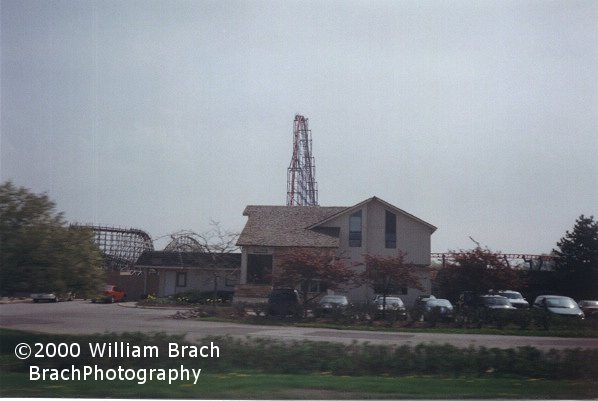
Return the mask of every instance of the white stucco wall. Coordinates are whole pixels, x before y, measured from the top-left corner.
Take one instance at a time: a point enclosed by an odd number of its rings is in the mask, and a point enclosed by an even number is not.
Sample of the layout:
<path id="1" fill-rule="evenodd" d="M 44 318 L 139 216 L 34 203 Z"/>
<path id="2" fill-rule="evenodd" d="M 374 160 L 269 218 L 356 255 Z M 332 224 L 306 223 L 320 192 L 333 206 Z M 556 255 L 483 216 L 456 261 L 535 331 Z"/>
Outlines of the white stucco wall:
<path id="1" fill-rule="evenodd" d="M 214 279 L 212 273 L 195 269 L 189 269 L 185 270 L 161 270 L 159 275 L 158 296 L 168 296 L 189 291 L 214 291 Z M 220 291 L 232 291 L 235 286 L 226 286 L 227 282 L 224 272 L 218 272 L 217 289 Z M 176 286 L 176 282 L 177 272 L 183 272 L 183 271 L 187 272 L 187 277 L 186 286 L 182 287 Z"/>

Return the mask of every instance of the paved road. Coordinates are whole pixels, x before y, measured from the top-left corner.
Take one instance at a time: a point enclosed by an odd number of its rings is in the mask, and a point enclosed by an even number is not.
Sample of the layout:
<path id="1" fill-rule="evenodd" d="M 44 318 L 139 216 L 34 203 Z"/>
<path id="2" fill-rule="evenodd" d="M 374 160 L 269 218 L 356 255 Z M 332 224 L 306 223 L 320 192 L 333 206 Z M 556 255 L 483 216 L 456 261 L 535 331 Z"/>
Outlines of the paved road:
<path id="1" fill-rule="evenodd" d="M 91 334 L 95 333 L 135 331 L 144 332 L 161 332 L 186 335 L 189 340 L 194 341 L 206 336 L 219 335 L 227 335 L 243 338 L 247 336 L 288 340 L 307 340 L 349 343 L 356 341 L 365 341 L 375 344 L 413 345 L 423 343 L 450 344 L 461 347 L 478 346 L 507 348 L 523 346 L 532 346 L 543 349 L 584 348 L 598 348 L 598 338 L 572 338 L 532 337 L 455 334 L 407 333 L 373 332 L 309 328 L 245 325 L 241 324 L 172 319 L 176 310 L 134 308 L 132 303 L 122 304 L 94 304 L 83 301 L 74 301 L 54 304 L 17 303 L 0 305 L 0 327 L 51 333 Z"/>

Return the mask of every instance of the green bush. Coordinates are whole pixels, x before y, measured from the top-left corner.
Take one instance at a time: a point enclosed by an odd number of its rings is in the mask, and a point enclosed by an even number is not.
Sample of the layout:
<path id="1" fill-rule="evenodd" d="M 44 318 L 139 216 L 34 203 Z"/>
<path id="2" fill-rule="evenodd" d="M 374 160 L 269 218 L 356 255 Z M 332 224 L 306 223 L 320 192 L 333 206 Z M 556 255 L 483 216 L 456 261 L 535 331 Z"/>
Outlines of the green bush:
<path id="1" fill-rule="evenodd" d="M 185 305 L 188 304 L 214 304 L 212 303 L 221 304 L 230 303 L 232 299 L 232 293 L 225 291 L 217 291 L 215 294 L 214 291 L 195 291 L 191 291 L 183 292 L 175 294 L 169 297 L 171 299 L 176 303 Z"/>
<path id="2" fill-rule="evenodd" d="M 148 295 L 140 304 L 153 305 L 205 305 L 209 304 L 228 305 L 232 300 L 232 292 L 224 291 L 218 291 L 215 295 L 213 291 L 191 291 L 178 293 L 167 297 L 158 297 L 153 294 Z"/>
<path id="3" fill-rule="evenodd" d="M 533 308 L 529 309 L 503 310 L 490 310 L 482 308 L 463 308 L 456 313 L 455 324 L 456 327 L 492 327 L 500 329 L 513 326 L 523 330 L 533 329 L 554 330 L 572 330 L 580 332 L 598 330 L 598 319 L 581 319 L 573 317 L 560 316 L 555 314 Z"/>
<path id="4" fill-rule="evenodd" d="M 533 321 L 533 316 L 530 310 L 524 309 L 520 309 L 513 311 L 512 318 L 512 322 L 520 328 L 520 329 L 524 330 L 529 328 Z"/>
<path id="5" fill-rule="evenodd" d="M 514 375 L 523 377 L 598 380 L 598 349 L 549 350 L 545 352 L 532 347 L 523 347 L 512 349 L 486 348 L 460 348 L 450 345 L 423 344 L 399 347 L 355 342 L 350 344 L 302 341 L 289 342 L 258 338 L 236 339 L 229 337 L 207 337 L 200 340 L 201 344 L 215 343 L 220 349 L 220 357 L 204 360 L 204 370 L 211 373 L 224 372 L 254 371 L 266 373 L 319 373 L 326 372 L 339 375 L 387 375 L 391 376 L 424 375 L 460 376 L 465 375 Z M 138 367 L 140 363 L 147 367 L 167 368 L 185 363 L 196 364 L 198 358 L 166 358 L 168 343 L 189 344 L 183 337 L 160 334 L 129 333 L 82 336 L 47 335 L 3 330 L 0 345 L 1 357 L 8 356 L 13 363 L 0 365 L 0 371 L 27 372 L 29 362 L 16 360 L 14 356 L 14 347 L 21 342 L 33 343 L 37 342 L 98 343 L 128 342 L 132 345 L 156 345 L 160 351 L 161 358 L 92 358 L 82 354 L 80 358 L 45 358 L 35 363 L 44 367 L 67 368 L 72 364 L 96 364 L 102 367 Z"/>

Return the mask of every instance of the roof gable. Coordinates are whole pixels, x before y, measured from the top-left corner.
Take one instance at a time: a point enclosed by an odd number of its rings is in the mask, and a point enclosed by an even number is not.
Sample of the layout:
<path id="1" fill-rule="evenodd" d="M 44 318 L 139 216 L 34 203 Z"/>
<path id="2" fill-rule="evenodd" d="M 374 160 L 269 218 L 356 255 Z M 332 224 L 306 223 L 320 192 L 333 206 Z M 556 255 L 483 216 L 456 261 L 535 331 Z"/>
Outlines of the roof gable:
<path id="1" fill-rule="evenodd" d="M 313 229 L 322 225 L 343 215 L 347 215 L 351 214 L 360 209 L 365 205 L 373 202 L 377 202 L 381 203 L 384 207 L 404 216 L 419 223 L 424 225 L 430 229 L 432 233 L 438 228 L 429 223 L 379 198 L 375 196 L 363 201 L 353 206 L 344 208 L 344 209 L 333 215 L 329 216 L 323 220 L 316 223 L 308 227 L 309 229 Z"/>

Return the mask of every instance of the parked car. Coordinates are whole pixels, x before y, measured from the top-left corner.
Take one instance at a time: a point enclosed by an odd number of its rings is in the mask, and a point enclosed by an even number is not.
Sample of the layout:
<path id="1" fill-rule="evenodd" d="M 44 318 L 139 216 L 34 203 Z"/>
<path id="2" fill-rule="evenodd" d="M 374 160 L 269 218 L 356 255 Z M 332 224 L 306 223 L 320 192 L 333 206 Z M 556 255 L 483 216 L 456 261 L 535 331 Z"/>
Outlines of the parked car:
<path id="1" fill-rule="evenodd" d="M 416 320 L 420 320 L 420 321 L 424 319 L 424 313 L 426 304 L 428 300 L 434 300 L 437 298 L 433 295 L 429 294 L 422 294 L 417 297 L 414 303 L 412 313 L 412 317 Z"/>
<path id="2" fill-rule="evenodd" d="M 598 300 L 582 300 L 578 302 L 578 304 L 579 308 L 584 312 L 585 316 L 589 318 L 598 318 Z"/>
<path id="3" fill-rule="evenodd" d="M 377 298 L 374 303 L 376 310 L 376 316 L 380 317 L 388 313 L 392 316 L 402 320 L 407 320 L 407 311 L 403 302 L 401 298 L 397 297 L 393 297 L 387 296 L 386 298 L 382 297 Z"/>
<path id="4" fill-rule="evenodd" d="M 552 314 L 565 317 L 572 317 L 582 319 L 586 318 L 583 312 L 575 301 L 569 297 L 556 295 L 539 295 L 534 302 L 533 307 L 539 310 L 545 311 Z"/>
<path id="5" fill-rule="evenodd" d="M 429 294 L 424 294 L 417 296 L 417 297 L 414 303 L 414 308 L 420 307 L 420 305 L 423 309 L 423 307 L 428 300 L 432 299 L 436 299 L 437 298 L 433 295 Z"/>
<path id="6" fill-rule="evenodd" d="M 457 301 L 457 306 L 462 309 L 472 308 L 476 306 L 477 304 L 478 298 L 478 294 L 472 291 L 464 291 L 459 294 L 459 297 Z"/>
<path id="7" fill-rule="evenodd" d="M 336 313 L 344 314 L 348 311 L 350 304 L 347 297 L 343 295 L 326 295 L 320 299 L 314 311 L 317 316 L 323 316 Z"/>
<path id="8" fill-rule="evenodd" d="M 30 295 L 34 303 L 43 302 L 73 301 L 74 295 L 70 292 L 63 293 L 51 292 L 42 292 L 40 293 L 34 293 Z"/>
<path id="9" fill-rule="evenodd" d="M 418 295 L 415 302 L 422 301 L 420 300 L 436 299 L 436 297 L 434 295 L 430 294 L 420 294 L 422 295 Z"/>
<path id="10" fill-rule="evenodd" d="M 115 285 L 106 285 L 102 293 L 99 295 L 91 299 L 92 303 L 101 302 L 108 303 L 119 302 L 125 300 L 127 295 L 122 289 Z"/>
<path id="11" fill-rule="evenodd" d="M 478 298 L 478 306 L 485 309 L 494 310 L 501 309 L 508 310 L 512 310 L 517 309 L 511 305 L 510 301 L 506 297 L 498 295 L 483 295 Z"/>
<path id="12" fill-rule="evenodd" d="M 384 297 L 384 295 L 380 294 L 376 294 L 372 297 L 371 301 L 372 303 L 376 303 L 378 301 L 383 299 Z M 391 294 L 387 294 L 386 297 L 389 298 L 389 297 L 396 298 L 401 298 L 397 295 Z"/>
<path id="13" fill-rule="evenodd" d="M 454 319 L 454 309 L 452 305 L 449 300 L 445 299 L 438 299 L 434 298 L 426 300 L 423 312 L 423 320 L 429 321 L 438 319 L 441 320 L 449 321 Z"/>
<path id="14" fill-rule="evenodd" d="M 303 310 L 297 290 L 290 288 L 276 288 L 278 289 L 273 289 L 269 296 L 266 311 L 268 315 L 274 315 L 285 316 L 289 315 L 298 316 L 302 315 Z"/>
<path id="15" fill-rule="evenodd" d="M 519 292 L 510 290 L 506 290 L 502 291 L 498 291 L 497 294 L 504 297 L 508 298 L 511 305 L 519 309 L 526 309 L 530 307 L 529 303 Z"/>
<path id="16" fill-rule="evenodd" d="M 43 302 L 57 302 L 58 299 L 57 299 L 56 295 L 52 292 L 46 292 L 42 293 L 34 293 L 30 295 L 34 303 Z"/>

